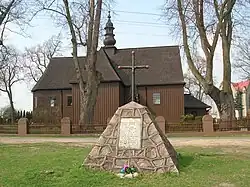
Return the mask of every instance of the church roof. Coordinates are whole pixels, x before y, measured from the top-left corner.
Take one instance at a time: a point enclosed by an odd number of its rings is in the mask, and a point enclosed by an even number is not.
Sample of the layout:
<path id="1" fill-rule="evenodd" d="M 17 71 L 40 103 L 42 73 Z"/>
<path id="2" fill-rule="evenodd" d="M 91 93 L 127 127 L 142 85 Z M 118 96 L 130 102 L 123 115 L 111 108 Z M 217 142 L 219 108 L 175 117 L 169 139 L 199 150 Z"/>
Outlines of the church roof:
<path id="1" fill-rule="evenodd" d="M 158 47 L 152 47 L 134 48 L 120 49 L 115 52 L 117 53 L 108 53 L 111 62 L 115 70 L 119 75 L 125 85 L 131 85 L 131 70 L 127 69 L 118 69 L 119 64 L 121 66 L 131 65 L 131 54 L 133 50 L 135 53 L 135 65 L 149 65 L 149 69 L 144 69 L 136 70 L 136 85 L 153 85 L 176 84 L 184 83 L 180 57 L 179 50 L 179 46 L 160 46 Z"/>
<path id="2" fill-rule="evenodd" d="M 183 75 L 179 51 L 179 46 L 163 46 L 159 47 L 130 48 L 126 49 L 116 49 L 113 54 L 114 48 L 101 48 L 98 52 L 97 60 L 96 67 L 97 65 L 97 70 L 101 72 L 103 77 L 103 81 L 119 81 L 128 86 L 130 85 L 131 75 L 131 71 L 124 69 L 118 69 L 118 65 L 131 65 L 131 52 L 135 50 L 135 61 L 136 65 L 149 65 L 149 69 L 136 70 L 136 85 L 155 85 L 178 84 L 184 84 Z M 76 82 L 76 78 L 74 66 L 72 57 L 56 57 L 52 58 L 44 74 L 37 83 L 32 90 L 33 91 L 39 90 L 58 89 L 70 89 L 71 87 L 70 83 Z M 83 69 L 86 64 L 85 57 L 79 57 Z"/>
<path id="3" fill-rule="evenodd" d="M 190 94 L 184 94 L 184 106 L 185 108 L 202 109 L 210 108 L 212 107 L 208 105 L 196 98 Z"/>
<path id="4" fill-rule="evenodd" d="M 46 70 L 43 75 L 37 83 L 33 88 L 32 91 L 40 90 L 61 89 L 70 89 L 71 87 L 71 82 L 75 82 L 76 80 L 76 75 L 73 62 L 73 58 L 71 57 L 55 57 L 57 58 L 52 58 Z M 104 80 L 113 81 L 120 81 L 120 79 L 111 66 L 103 50 L 100 50 L 97 54 L 97 62 L 103 62 L 101 63 L 97 63 L 97 69 L 101 72 L 104 79 Z M 85 57 L 80 57 L 79 59 L 81 67 L 83 71 L 84 75 L 86 75 L 87 74 L 83 70 L 86 64 L 86 62 Z M 86 81 L 86 76 L 85 79 Z"/>
<path id="5" fill-rule="evenodd" d="M 131 66 L 132 51 L 135 51 L 135 65 L 149 65 L 149 69 L 136 70 L 135 81 L 136 85 L 156 85 L 179 84 L 184 84 L 183 74 L 181 64 L 179 46 L 164 46 L 150 47 L 134 48 L 118 49 L 114 46 L 116 42 L 113 31 L 114 29 L 113 24 L 110 19 L 111 17 L 109 13 L 107 25 L 105 26 L 106 32 L 104 42 L 104 46 L 97 53 L 96 69 L 102 74 L 103 80 L 101 81 L 117 81 L 121 82 L 126 86 L 130 86 L 131 82 L 131 70 L 125 69 L 118 69 L 118 66 Z M 43 75 L 31 91 L 41 90 L 62 89 L 71 89 L 71 83 L 77 83 L 76 74 L 72 57 L 55 57 L 57 58 L 52 58 L 46 70 Z M 79 57 L 81 65 L 80 65 L 83 70 L 83 77 L 87 74 L 84 70 L 86 63 L 86 57 Z"/>

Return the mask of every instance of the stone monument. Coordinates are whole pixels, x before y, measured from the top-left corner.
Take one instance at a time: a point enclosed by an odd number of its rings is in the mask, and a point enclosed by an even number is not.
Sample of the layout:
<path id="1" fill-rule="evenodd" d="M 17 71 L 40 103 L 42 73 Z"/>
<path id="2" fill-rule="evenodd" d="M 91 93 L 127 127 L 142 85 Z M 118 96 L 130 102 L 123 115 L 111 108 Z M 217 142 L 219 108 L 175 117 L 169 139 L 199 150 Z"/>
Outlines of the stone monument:
<path id="1" fill-rule="evenodd" d="M 159 173 L 170 172 L 179 172 L 178 169 L 177 153 L 167 138 L 153 119 L 151 114 L 147 107 L 141 105 L 133 101 L 118 108 L 114 115 L 109 122 L 106 128 L 84 161 L 83 165 L 91 168 L 102 169 L 115 172 L 119 172 L 122 167 L 126 164 L 130 166 L 134 166 L 138 172 L 155 172 Z"/>
<path id="2" fill-rule="evenodd" d="M 95 145 L 94 146 L 89 154 L 86 158 L 83 164 L 88 167 L 102 169 L 115 172 L 119 171 L 126 165 L 131 166 L 139 172 L 155 172 L 159 173 L 170 172 L 179 172 L 178 167 L 177 154 L 173 147 L 166 137 L 164 132 L 163 132 L 153 118 L 148 108 L 139 104 L 134 102 L 135 78 L 135 70 L 138 69 L 150 68 L 146 65 L 135 66 L 135 52 L 132 50 L 132 66 L 119 66 L 120 69 L 131 69 L 132 75 L 131 81 L 132 101 L 124 106 L 119 107 L 109 122 L 106 128 Z"/>

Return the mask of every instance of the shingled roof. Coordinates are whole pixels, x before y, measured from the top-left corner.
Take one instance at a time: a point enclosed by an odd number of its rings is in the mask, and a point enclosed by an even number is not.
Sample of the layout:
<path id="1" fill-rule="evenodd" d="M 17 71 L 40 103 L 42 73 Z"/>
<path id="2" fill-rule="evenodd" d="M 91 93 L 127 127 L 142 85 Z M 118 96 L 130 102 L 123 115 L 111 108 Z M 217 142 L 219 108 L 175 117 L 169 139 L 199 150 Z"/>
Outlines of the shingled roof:
<path id="1" fill-rule="evenodd" d="M 114 68 L 119 75 L 122 80 L 124 84 L 129 86 L 131 83 L 131 71 L 127 69 L 122 70 L 117 68 L 119 65 L 123 66 L 127 65 L 131 65 L 131 54 L 133 50 L 135 53 L 135 65 L 149 65 L 149 69 L 144 69 L 136 71 L 136 85 L 150 85 L 179 84 L 183 84 L 184 80 L 183 79 L 183 75 L 179 50 L 179 46 L 161 46 L 159 47 L 152 47 L 136 48 L 118 49 L 115 53 L 111 53 L 106 49 L 104 48 Z"/>
<path id="2" fill-rule="evenodd" d="M 185 108 L 202 109 L 210 108 L 212 107 L 208 105 L 199 100 L 190 94 L 184 94 L 184 106 Z"/>
<path id="3" fill-rule="evenodd" d="M 71 87 L 71 82 L 76 82 L 76 76 L 72 57 L 56 57 L 51 59 L 50 63 L 48 65 L 46 70 L 43 75 L 37 83 L 33 88 L 32 91 L 41 90 L 63 89 L 70 89 Z M 119 77 L 114 70 L 111 65 L 104 51 L 100 50 L 97 54 L 97 70 L 101 72 L 103 77 L 105 81 L 121 81 Z M 85 57 L 79 57 L 80 65 L 82 69 L 86 64 L 86 62 Z"/>
<path id="4" fill-rule="evenodd" d="M 135 48 L 119 49 L 107 48 L 103 47 L 98 51 L 97 62 L 97 70 L 101 72 L 103 77 L 103 81 L 121 81 L 124 85 L 129 86 L 131 78 L 131 72 L 128 70 L 117 69 L 119 65 L 131 65 L 131 52 L 135 50 L 135 60 L 136 65 L 140 65 L 144 64 L 150 66 L 150 68 L 136 71 L 136 85 L 155 85 L 178 84 L 184 84 L 183 75 L 179 51 L 179 46 L 162 46 L 160 47 L 151 47 Z M 71 87 L 70 83 L 76 81 L 74 66 L 72 57 L 55 57 L 57 58 L 52 58 L 44 74 L 37 83 L 31 91 L 41 90 L 62 89 L 70 89 Z M 80 57 L 80 61 L 83 68 L 86 64 L 85 57 Z"/>

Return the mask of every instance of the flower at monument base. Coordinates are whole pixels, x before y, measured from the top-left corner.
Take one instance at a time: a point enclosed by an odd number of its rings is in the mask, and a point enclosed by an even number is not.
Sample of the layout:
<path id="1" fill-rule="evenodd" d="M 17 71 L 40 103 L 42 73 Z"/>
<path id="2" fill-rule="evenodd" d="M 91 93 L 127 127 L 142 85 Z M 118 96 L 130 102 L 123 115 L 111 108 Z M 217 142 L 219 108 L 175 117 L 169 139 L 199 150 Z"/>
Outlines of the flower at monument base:
<path id="1" fill-rule="evenodd" d="M 121 178 L 133 178 L 138 176 L 137 170 L 134 166 L 130 167 L 128 165 L 124 165 L 122 169 L 121 169 L 119 174 L 116 174 Z"/>

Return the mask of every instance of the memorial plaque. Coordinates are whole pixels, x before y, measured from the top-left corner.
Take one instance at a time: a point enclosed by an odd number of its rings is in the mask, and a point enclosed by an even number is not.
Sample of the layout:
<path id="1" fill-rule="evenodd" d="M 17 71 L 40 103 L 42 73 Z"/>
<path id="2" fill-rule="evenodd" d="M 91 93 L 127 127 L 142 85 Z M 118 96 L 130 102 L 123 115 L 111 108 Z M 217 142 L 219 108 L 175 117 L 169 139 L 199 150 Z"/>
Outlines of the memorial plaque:
<path id="1" fill-rule="evenodd" d="M 140 118 L 122 118 L 121 120 L 120 127 L 119 146 L 120 148 L 133 149 L 141 149 L 141 137 L 142 127 L 142 123 Z"/>

